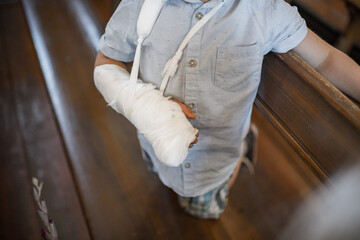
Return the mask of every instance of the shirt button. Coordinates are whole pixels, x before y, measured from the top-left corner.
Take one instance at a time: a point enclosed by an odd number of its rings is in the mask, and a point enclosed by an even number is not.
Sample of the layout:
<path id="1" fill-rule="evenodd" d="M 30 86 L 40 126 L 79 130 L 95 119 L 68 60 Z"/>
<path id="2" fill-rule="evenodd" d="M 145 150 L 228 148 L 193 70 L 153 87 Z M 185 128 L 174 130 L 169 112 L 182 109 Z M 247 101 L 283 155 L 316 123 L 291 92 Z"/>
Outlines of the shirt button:
<path id="1" fill-rule="evenodd" d="M 191 166 L 191 164 L 190 163 L 186 163 L 185 166 L 185 168 L 190 168 Z"/>
<path id="2" fill-rule="evenodd" d="M 194 103 L 190 103 L 187 105 L 189 109 L 193 109 L 195 105 Z"/>
<path id="3" fill-rule="evenodd" d="M 197 65 L 197 61 L 192 59 L 192 61 L 191 59 L 188 63 L 191 68 L 195 68 Z"/>
<path id="4" fill-rule="evenodd" d="M 204 15 L 200 12 L 199 12 L 194 16 L 199 20 L 201 20 L 203 16 Z"/>

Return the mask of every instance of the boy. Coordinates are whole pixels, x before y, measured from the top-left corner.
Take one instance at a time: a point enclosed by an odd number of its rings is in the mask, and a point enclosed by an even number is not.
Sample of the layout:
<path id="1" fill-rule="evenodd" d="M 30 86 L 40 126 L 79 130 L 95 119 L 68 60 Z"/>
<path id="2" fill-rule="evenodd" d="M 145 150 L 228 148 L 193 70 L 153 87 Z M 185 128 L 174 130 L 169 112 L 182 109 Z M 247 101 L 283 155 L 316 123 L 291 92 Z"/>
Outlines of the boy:
<path id="1" fill-rule="evenodd" d="M 245 152 L 244 140 L 249 130 L 251 111 L 259 83 L 263 56 L 270 51 L 279 52 L 286 52 L 293 49 L 337 87 L 360 102 L 360 68 L 355 62 L 323 41 L 307 28 L 305 23 L 296 10 L 282 0 L 225 0 L 225 2 L 212 18 L 192 37 L 185 49 L 175 76 L 171 78 L 164 94 L 177 100 L 192 125 L 200 131 L 199 141 L 195 140 L 196 147 L 189 149 L 188 157 L 180 167 L 168 167 L 157 159 L 151 146 L 141 134 L 137 134 L 146 160 L 151 162 L 163 183 L 174 190 L 179 196 L 180 205 L 191 215 L 202 218 L 218 218 L 226 206 L 228 190 L 235 178 Z M 143 43 L 139 77 L 144 81 L 155 84 L 158 88 L 162 80 L 161 73 L 166 63 L 174 54 L 190 28 L 224 0 L 168 0 L 163 7 L 151 33 Z M 133 62 L 137 39 L 136 24 L 143 0 L 123 0 L 109 22 L 100 42 L 100 47 L 95 66 L 112 63 L 124 68 L 126 62 Z"/>

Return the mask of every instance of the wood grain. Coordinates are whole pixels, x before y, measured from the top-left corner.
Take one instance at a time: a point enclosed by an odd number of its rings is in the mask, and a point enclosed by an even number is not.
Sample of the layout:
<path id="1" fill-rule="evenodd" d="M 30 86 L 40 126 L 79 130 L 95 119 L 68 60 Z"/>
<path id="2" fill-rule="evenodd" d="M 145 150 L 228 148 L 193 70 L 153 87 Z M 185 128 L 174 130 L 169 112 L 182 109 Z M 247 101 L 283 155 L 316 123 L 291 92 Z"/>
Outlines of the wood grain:
<path id="1" fill-rule="evenodd" d="M 115 10 L 121 1 L 122 0 L 89 0 L 87 1 L 92 8 L 98 19 L 103 29 L 104 29 L 108 21 Z"/>
<path id="2" fill-rule="evenodd" d="M 48 97 L 45 84 L 36 55 L 21 4 L 10 4 L 2 7 L 1 17 L 1 21 L 3 25 L 3 33 L 4 45 L 2 49 L 6 51 L 6 62 L 8 71 L 11 78 L 10 84 L 11 89 L 9 98 L 12 98 L 14 102 L 12 108 L 16 115 L 15 123 L 18 123 L 17 129 L 20 133 L 23 149 L 26 154 L 28 177 L 27 181 L 21 182 L 27 186 L 31 186 L 31 177 L 36 177 L 45 182 L 42 196 L 46 201 L 49 213 L 49 217 L 53 219 L 56 225 L 60 236 L 65 239 L 90 239 L 85 220 L 70 171 L 62 141 L 57 127 L 56 122 L 50 101 Z M 27 199 L 26 203 L 34 203 L 31 190 L 26 196 L 17 195 L 19 199 Z M 18 226 L 18 232 L 13 225 L 12 231 L 26 234 L 26 230 Z M 39 217 L 35 216 L 36 218 L 29 221 L 37 223 Z M 14 219 L 16 216 L 9 215 L 10 219 Z M 37 227 L 37 232 L 40 233 L 41 228 Z M 11 179 L 17 178 L 14 175 Z M 6 184 L 6 186 L 11 186 L 11 184 Z"/>
<path id="3" fill-rule="evenodd" d="M 360 111 L 359 107 L 348 99 L 338 90 L 323 78 L 304 62 L 294 53 L 281 54 L 283 55 L 270 54 L 265 58 L 262 76 L 263 76 L 262 82 L 259 89 L 257 106 L 266 114 L 271 115 L 269 119 L 273 119 L 274 124 L 280 126 L 279 130 L 289 137 L 288 138 L 294 147 L 310 165 L 316 174 L 324 180 L 333 175 L 340 169 L 356 163 L 360 160 Z"/>
<path id="4" fill-rule="evenodd" d="M 4 16 L 8 10 L 8 5 L 0 5 L 0 48 L 2 51 L 2 56 L 0 59 L 0 107 L 0 155 L 0 239 L 41 239 L 40 226 L 36 210 L 32 195 L 31 180 L 27 166 L 27 154 L 25 150 L 21 132 L 18 125 L 17 114 L 15 108 L 15 101 L 12 95 L 13 90 L 11 86 L 12 76 L 9 70 L 9 66 L 6 60 L 8 54 L 4 37 L 6 36 Z"/>

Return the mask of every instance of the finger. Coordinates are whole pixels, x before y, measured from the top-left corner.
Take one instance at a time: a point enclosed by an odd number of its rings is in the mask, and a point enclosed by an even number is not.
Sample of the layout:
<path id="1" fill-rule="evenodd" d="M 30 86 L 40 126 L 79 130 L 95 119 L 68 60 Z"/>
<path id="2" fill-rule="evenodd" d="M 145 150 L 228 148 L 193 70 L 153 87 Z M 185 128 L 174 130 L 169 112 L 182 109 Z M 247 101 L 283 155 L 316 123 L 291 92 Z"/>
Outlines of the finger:
<path id="1" fill-rule="evenodd" d="M 176 100 L 171 100 L 177 103 L 181 108 L 183 112 L 187 118 L 192 119 L 196 118 L 196 114 L 191 111 L 186 105 Z"/>
<path id="2" fill-rule="evenodd" d="M 191 144 L 196 144 L 198 141 L 197 137 Z"/>

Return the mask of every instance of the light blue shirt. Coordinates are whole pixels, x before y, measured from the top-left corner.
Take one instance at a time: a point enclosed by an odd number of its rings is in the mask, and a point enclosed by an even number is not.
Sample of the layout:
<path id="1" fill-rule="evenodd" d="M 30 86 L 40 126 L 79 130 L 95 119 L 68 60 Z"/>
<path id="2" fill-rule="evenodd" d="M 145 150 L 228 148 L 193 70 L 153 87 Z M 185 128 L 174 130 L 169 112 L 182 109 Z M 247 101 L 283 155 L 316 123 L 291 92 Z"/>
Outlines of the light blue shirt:
<path id="1" fill-rule="evenodd" d="M 242 142 L 248 131 L 253 103 L 259 86 L 263 56 L 270 51 L 285 52 L 297 46 L 304 38 L 307 32 L 305 21 L 301 18 L 296 9 L 282 0 L 228 0 L 209 22 L 195 34 L 185 49 L 176 74 L 169 82 L 165 94 L 187 104 L 197 114 L 197 118 L 189 121 L 200 131 L 199 142 L 189 149 L 189 155 L 180 167 L 169 167 L 158 161 L 150 144 L 139 133 L 139 140 L 142 147 L 151 157 L 162 182 L 179 194 L 185 196 L 194 196 L 203 194 L 217 187 L 229 179 L 240 157 Z M 222 0 L 213 0 L 204 4 L 199 0 L 167 0 L 149 37 L 144 40 L 140 68 L 140 77 L 143 81 L 152 83 L 159 87 L 162 79 L 161 74 L 165 64 L 174 54 L 187 33 L 195 23 Z M 133 61 L 137 41 L 136 26 L 138 16 L 143 0 L 123 0 L 110 20 L 100 42 L 100 49 L 103 54 L 111 58 L 125 62 Z"/>

